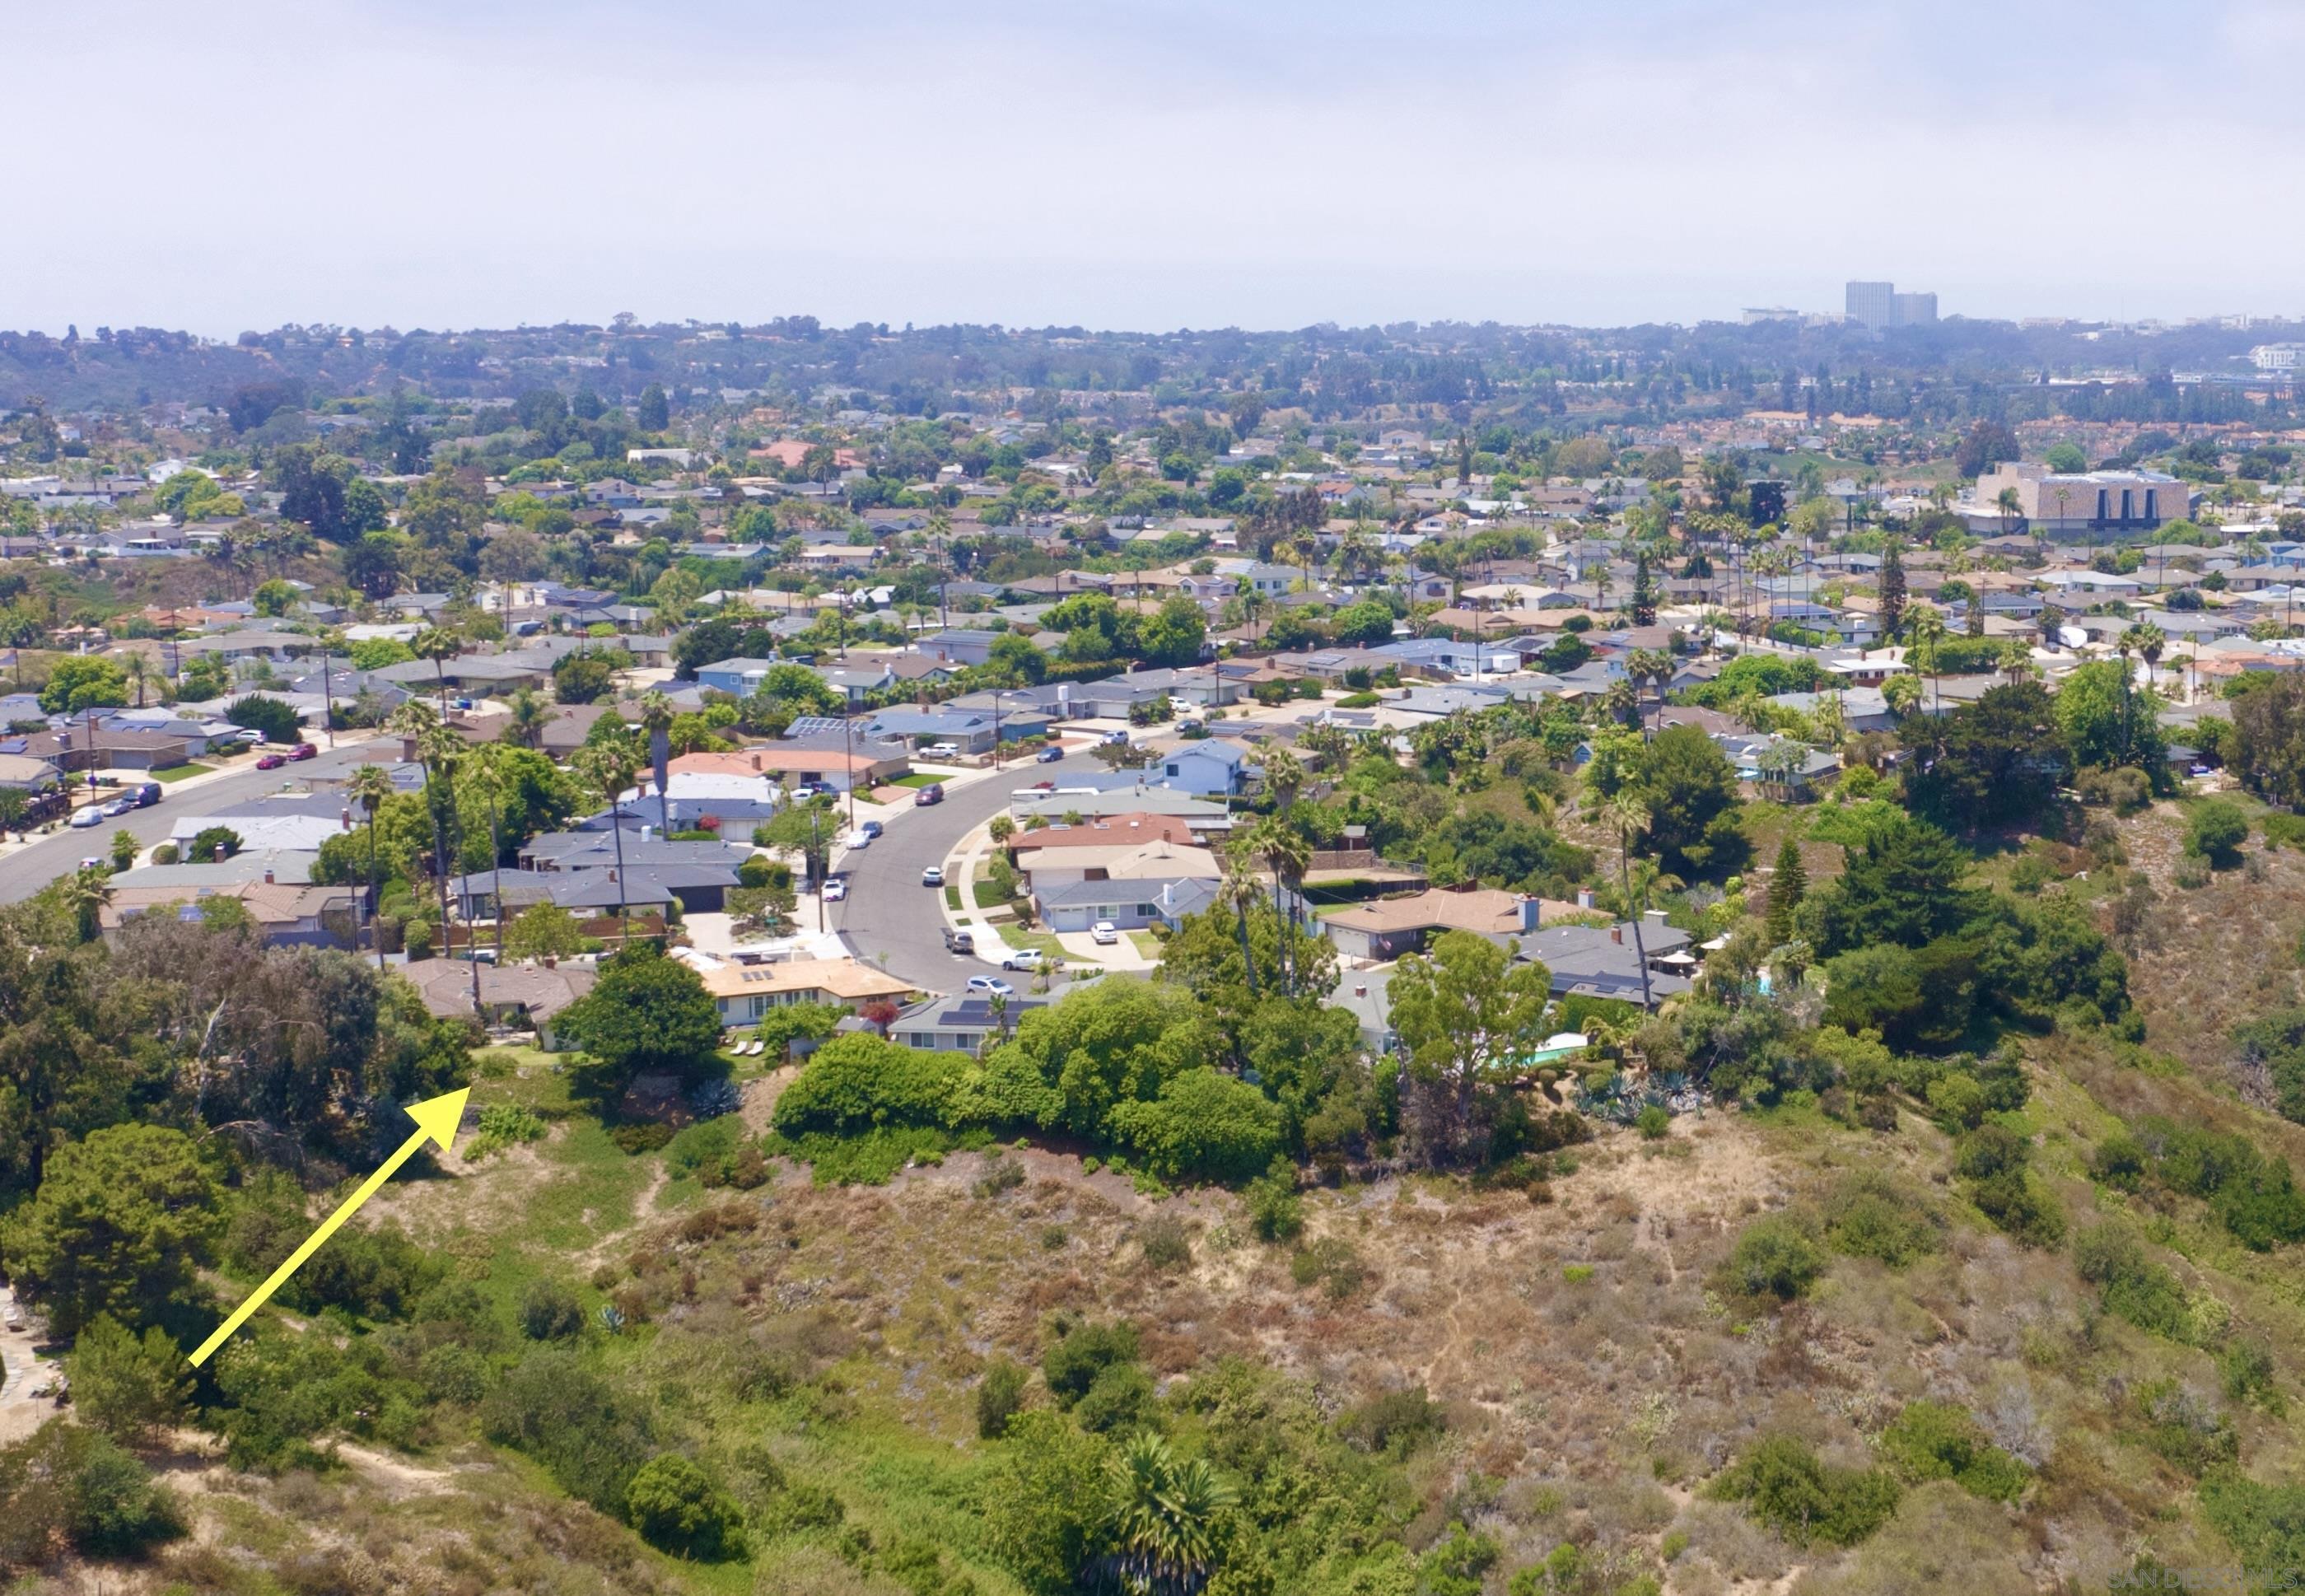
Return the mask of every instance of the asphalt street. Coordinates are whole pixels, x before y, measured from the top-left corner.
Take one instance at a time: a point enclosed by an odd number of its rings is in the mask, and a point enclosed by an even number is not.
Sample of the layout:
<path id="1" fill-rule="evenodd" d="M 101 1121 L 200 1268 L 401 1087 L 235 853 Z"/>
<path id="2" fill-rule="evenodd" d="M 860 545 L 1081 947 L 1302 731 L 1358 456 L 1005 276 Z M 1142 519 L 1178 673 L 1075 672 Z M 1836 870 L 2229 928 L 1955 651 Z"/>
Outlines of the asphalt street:
<path id="1" fill-rule="evenodd" d="M 887 823 L 885 834 L 863 852 L 848 854 L 836 867 L 849 882 L 849 896 L 830 908 L 828 924 L 843 934 L 853 953 L 931 992 L 949 993 L 959 989 L 968 977 L 992 968 L 979 960 L 950 954 L 943 947 L 942 889 L 921 885 L 923 869 L 941 864 L 962 837 L 1008 806 L 1011 793 L 1044 780 L 1104 768 L 1084 751 L 1045 766 L 1021 759 L 983 779 L 949 789 L 944 803 L 903 814 Z"/>
<path id="2" fill-rule="evenodd" d="M 29 897 L 58 876 L 72 872 L 83 859 L 105 855 L 114 832 L 125 828 L 148 848 L 167 839 L 177 817 L 204 813 L 254 796 L 294 787 L 322 775 L 343 777 L 360 763 L 355 748 L 341 747 L 334 754 L 325 750 L 315 759 L 269 771 L 244 770 L 202 782 L 183 792 L 164 785 L 163 800 L 152 807 L 134 811 L 84 830 L 66 829 L 0 857 L 0 902 L 14 902 Z"/>

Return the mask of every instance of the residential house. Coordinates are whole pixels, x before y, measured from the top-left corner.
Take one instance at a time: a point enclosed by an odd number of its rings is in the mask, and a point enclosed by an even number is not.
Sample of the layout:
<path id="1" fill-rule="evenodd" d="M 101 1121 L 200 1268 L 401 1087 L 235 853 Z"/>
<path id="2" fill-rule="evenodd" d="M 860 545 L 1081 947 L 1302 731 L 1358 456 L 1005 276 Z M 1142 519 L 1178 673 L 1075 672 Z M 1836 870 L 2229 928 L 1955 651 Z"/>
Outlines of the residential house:
<path id="1" fill-rule="evenodd" d="M 1159 785 L 1197 795 L 1220 794 L 1229 797 L 1243 794 L 1251 777 L 1261 773 L 1244 749 L 1228 741 L 1213 738 L 1186 743 L 1161 756 L 1153 767 Z"/>
<path id="2" fill-rule="evenodd" d="M 1464 887 L 1429 889 L 1403 896 L 1363 903 L 1327 916 L 1321 924 L 1343 958 L 1383 963 L 1425 949 L 1434 936 L 1450 930 L 1464 930 L 1492 937 L 1518 936 L 1538 929 L 1549 913 L 1553 919 L 1578 913 L 1576 905 L 1501 890 Z"/>
<path id="3" fill-rule="evenodd" d="M 567 1044 L 556 1027 L 560 1014 L 591 990 L 598 978 L 593 969 L 548 961 L 540 964 L 477 964 L 480 1020 L 489 1026 L 533 1030 L 543 1049 L 555 1052 Z M 464 959 L 430 959 L 403 964 L 399 972 L 415 987 L 429 1013 L 441 1019 L 474 1017 L 475 964 Z"/>
<path id="4" fill-rule="evenodd" d="M 986 997 L 973 992 L 952 998 L 931 998 L 904 1010 L 889 1028 L 891 1039 L 904 1045 L 925 1051 L 959 1051 L 974 1056 L 981 1054 L 989 1042 L 1013 1034 L 1023 1015 L 1047 1006 L 1043 1000 L 1012 997 L 997 1014 Z"/>
<path id="5" fill-rule="evenodd" d="M 898 978 L 851 959 L 801 959 L 754 964 L 723 962 L 695 955 L 687 961 L 695 965 L 705 989 L 713 998 L 723 1026 L 736 1028 L 755 1025 L 770 1009 L 798 1004 L 836 1004 L 855 1012 L 874 1004 L 901 1005 L 914 997 L 917 989 Z"/>
<path id="6" fill-rule="evenodd" d="M 1215 902 L 1220 882 L 1215 879 L 1197 877 L 1151 877 L 1116 880 L 1086 880 L 1034 894 L 1041 917 L 1053 932 L 1084 932 L 1099 923 L 1110 923 L 1121 930 L 1142 929 L 1159 922 L 1177 930 L 1187 916 L 1204 911 Z"/>

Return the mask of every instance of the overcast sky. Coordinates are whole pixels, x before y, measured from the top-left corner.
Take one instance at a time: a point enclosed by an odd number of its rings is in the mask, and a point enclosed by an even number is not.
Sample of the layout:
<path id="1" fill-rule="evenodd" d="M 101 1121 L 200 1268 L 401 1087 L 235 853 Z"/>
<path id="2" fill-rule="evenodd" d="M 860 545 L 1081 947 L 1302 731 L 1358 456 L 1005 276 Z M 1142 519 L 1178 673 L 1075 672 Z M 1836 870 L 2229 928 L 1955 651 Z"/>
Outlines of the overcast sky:
<path id="1" fill-rule="evenodd" d="M 0 327 L 157 324 L 220 335 L 293 321 L 431 327 L 642 318 L 999 322 L 1144 328 L 1456 318 L 1603 324 L 1732 317 L 1746 304 L 1835 310 L 1851 276 L 1937 290 L 1944 314 L 2131 317 L 2304 310 L 2305 214 L 2284 199 L 2305 148 L 2305 100 L 2292 91 L 2305 7 L 2264 0 L 2175 6 L 2117 0 L 1898 0 L 1736 5 L 1690 1 L 1007 0 L 798 6 L 756 0 L 76 0 L 8 8 L 12 145 L 19 164 L 0 227 Z"/>

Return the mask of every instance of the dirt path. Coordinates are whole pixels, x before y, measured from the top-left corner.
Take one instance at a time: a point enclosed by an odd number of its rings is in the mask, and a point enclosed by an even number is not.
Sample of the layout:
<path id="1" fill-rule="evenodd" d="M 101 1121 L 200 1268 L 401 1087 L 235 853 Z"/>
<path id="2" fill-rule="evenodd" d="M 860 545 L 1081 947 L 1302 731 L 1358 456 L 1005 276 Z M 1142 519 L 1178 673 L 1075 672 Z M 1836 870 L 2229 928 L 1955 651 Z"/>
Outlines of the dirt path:
<path id="1" fill-rule="evenodd" d="M 21 1439 L 62 1410 L 54 1397 L 34 1396 L 35 1391 L 49 1388 L 63 1376 L 40 1321 L 27 1316 L 22 1329 L 0 1329 L 0 1361 L 4 1361 L 6 1377 L 0 1383 L 0 1445 Z M 0 1325 L 14 1311 L 13 1295 L 0 1295 Z"/>

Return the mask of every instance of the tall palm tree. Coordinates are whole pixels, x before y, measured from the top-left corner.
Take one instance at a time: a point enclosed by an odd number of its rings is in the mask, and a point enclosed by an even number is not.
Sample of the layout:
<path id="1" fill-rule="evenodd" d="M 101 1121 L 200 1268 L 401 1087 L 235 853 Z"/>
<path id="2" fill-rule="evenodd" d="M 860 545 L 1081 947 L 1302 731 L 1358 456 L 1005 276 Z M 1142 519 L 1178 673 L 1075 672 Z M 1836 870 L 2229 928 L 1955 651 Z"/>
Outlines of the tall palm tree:
<path id="1" fill-rule="evenodd" d="M 629 743 L 621 737 L 581 748 L 571 763 L 577 776 L 592 792 L 599 794 L 608 807 L 614 845 L 617 862 L 618 908 L 621 927 L 620 947 L 629 942 L 629 915 L 625 899 L 627 876 L 623 853 L 622 795 L 631 785 L 640 764 Z"/>
<path id="2" fill-rule="evenodd" d="M 127 680 L 133 685 L 136 694 L 136 708 L 142 709 L 146 701 L 146 686 L 150 672 L 150 661 L 141 649 L 130 649 L 122 662 Z"/>
<path id="3" fill-rule="evenodd" d="M 1939 656 L 1947 631 L 1942 614 L 1931 606 L 1917 604 L 1910 607 L 1909 625 L 1914 649 L 1923 654 L 1930 680 L 1933 712 L 1942 708 L 1937 692 Z"/>
<path id="4" fill-rule="evenodd" d="M 464 744 L 420 700 L 412 700 L 396 709 L 387 722 L 387 729 L 414 743 L 424 777 L 424 797 L 434 836 L 433 862 L 444 953 L 450 925 L 447 883 L 453 862 L 448 852 L 447 811 L 454 803 L 448 777 Z"/>
<path id="5" fill-rule="evenodd" d="M 378 876 L 377 819 L 383 802 L 396 794 L 392 782 L 381 766 L 367 762 L 353 772 L 347 785 L 348 796 L 365 811 L 365 822 L 368 837 L 368 885 L 371 911 L 380 890 Z M 379 972 L 385 968 L 385 955 L 380 934 L 371 927 Z"/>
<path id="6" fill-rule="evenodd" d="M 448 714 L 445 677 L 445 664 L 462 651 L 462 640 L 453 629 L 437 625 L 428 625 L 418 632 L 408 645 L 415 657 L 433 662 L 435 667 L 439 715 L 444 721 Z"/>
<path id="7" fill-rule="evenodd" d="M 659 799 L 660 831 L 668 837 L 671 832 L 668 806 L 668 768 L 671 754 L 669 732 L 676 713 L 668 696 L 659 690 L 651 690 L 641 699 L 641 721 L 647 734 Z"/>
<path id="8" fill-rule="evenodd" d="M 1649 811 L 1629 789 L 1606 801 L 1599 815 L 1602 825 L 1615 836 L 1619 847 L 1621 880 L 1640 972 L 1644 1009 L 1653 1006 L 1650 977 L 1646 965 L 1640 905 L 1634 897 L 1631 852 L 1633 840 L 1646 832 L 1651 819 Z"/>
<path id="9" fill-rule="evenodd" d="M 1223 873 L 1216 904 L 1220 911 L 1229 908 L 1236 914 L 1238 934 L 1244 961 L 1244 977 L 1247 993 L 1252 999 L 1256 996 L 1257 981 L 1247 917 L 1250 905 L 1261 900 L 1263 889 L 1255 875 L 1251 862 L 1243 850 L 1229 850 L 1221 860 Z"/>
<path id="10" fill-rule="evenodd" d="M 506 782 L 501 766 L 504 755 L 500 745 L 473 750 L 475 767 L 472 779 L 476 793 L 487 799 L 489 808 L 491 890 L 493 904 L 494 942 L 498 965 L 503 963 L 505 907 L 501 894 L 501 809 Z M 479 1007 L 477 961 L 475 961 L 475 1009 Z"/>
<path id="11" fill-rule="evenodd" d="M 1266 817 L 1252 827 L 1242 844 L 1252 856 L 1262 861 L 1272 874 L 1275 913 L 1280 928 L 1280 974 L 1285 994 L 1294 996 L 1293 948 L 1291 945 L 1295 918 L 1293 899 L 1289 896 L 1302 880 L 1310 862 L 1310 847 L 1297 829 L 1277 817 Z"/>
<path id="12" fill-rule="evenodd" d="M 2029 647 L 2019 639 L 2012 638 L 2004 642 L 1999 652 L 1996 662 L 2000 670 L 2012 685 L 2037 674 Z"/>

